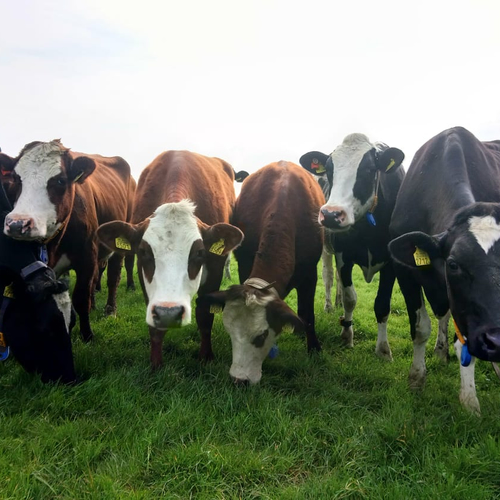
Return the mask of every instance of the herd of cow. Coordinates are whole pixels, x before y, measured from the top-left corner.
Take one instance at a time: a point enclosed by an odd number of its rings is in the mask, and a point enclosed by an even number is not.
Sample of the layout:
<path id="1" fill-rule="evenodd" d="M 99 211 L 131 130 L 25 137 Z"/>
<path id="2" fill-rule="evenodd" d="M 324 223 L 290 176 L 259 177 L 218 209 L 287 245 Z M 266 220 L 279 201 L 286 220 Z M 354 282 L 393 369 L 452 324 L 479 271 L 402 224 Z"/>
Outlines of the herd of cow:
<path id="1" fill-rule="evenodd" d="M 162 341 L 167 330 L 190 323 L 192 297 L 197 294 L 195 315 L 201 337 L 200 360 L 212 360 L 211 332 L 214 312 L 222 309 L 224 326 L 231 336 L 233 359 L 229 374 L 237 382 L 259 382 L 264 358 L 274 352 L 277 337 L 286 327 L 306 333 L 308 351 L 321 350 L 315 329 L 314 303 L 318 261 L 323 256 L 327 309 L 331 308 L 330 296 L 333 279 L 331 252 L 335 257 L 344 309 L 341 337 L 347 346 L 353 347 L 353 313 L 357 299 L 352 279 L 353 265 L 359 264 L 368 283 L 381 272 L 374 307 L 378 328 L 376 355 L 392 360 L 387 331 L 392 289 L 397 278 L 407 306 L 414 352 L 409 385 L 418 388 L 426 382 L 425 349 L 431 330 L 423 293 L 440 322 L 434 353 L 448 360 L 448 324 L 451 315 L 455 326 L 455 349 L 461 362 L 461 402 L 469 411 L 480 413 L 474 379 L 475 358 L 493 362 L 500 361 L 500 310 L 499 305 L 500 269 L 500 141 L 481 142 L 465 129 L 457 126 L 433 137 L 418 150 L 405 176 L 402 151 L 381 143 L 371 143 L 364 134 L 350 134 L 330 155 L 314 151 L 302 155 L 299 166 L 285 160 L 267 165 L 245 179 L 237 200 L 234 191 L 235 170 L 225 161 L 185 151 L 165 151 L 143 170 L 136 187 L 126 160 L 75 153 L 57 141 L 28 143 L 15 158 L 0 152 L 0 205 L 4 224 L 0 247 L 0 286 L 4 291 L 0 307 L 0 354 L 5 357 L 9 350 L 27 371 L 40 373 L 43 381 L 76 382 L 70 333 L 78 315 L 82 339 L 89 342 L 93 336 L 89 316 L 102 273 L 107 265 L 108 294 L 106 314 L 116 314 L 116 296 L 124 255 L 129 287 L 133 287 L 132 270 L 136 255 L 138 275 L 146 303 L 146 321 L 150 334 L 152 367 L 162 365 Z M 241 284 L 219 291 L 226 261 L 234 249 Z M 297 291 L 297 315 L 283 300 L 294 287 Z M 76 280 L 71 301 L 65 272 L 74 268 Z"/>

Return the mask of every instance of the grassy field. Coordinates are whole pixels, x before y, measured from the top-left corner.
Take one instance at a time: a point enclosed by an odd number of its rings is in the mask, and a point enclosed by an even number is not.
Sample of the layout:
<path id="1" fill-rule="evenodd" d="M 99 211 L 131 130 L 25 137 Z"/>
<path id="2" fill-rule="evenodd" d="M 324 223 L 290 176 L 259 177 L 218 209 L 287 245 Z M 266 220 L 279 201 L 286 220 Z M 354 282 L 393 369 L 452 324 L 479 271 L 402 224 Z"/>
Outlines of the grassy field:
<path id="1" fill-rule="evenodd" d="M 103 317 L 105 290 L 97 296 L 98 309 L 91 314 L 96 340 L 91 346 L 80 342 L 77 327 L 73 333 L 76 368 L 88 380 L 74 388 L 44 385 L 35 377 L 28 375 L 12 360 L 0 365 L 0 499 L 342 499 L 500 499 L 500 384 L 488 363 L 477 363 L 476 378 L 483 417 L 477 418 L 466 413 L 459 404 L 459 366 L 454 353 L 449 365 L 444 365 L 432 356 L 435 332 L 428 346 L 428 379 L 424 391 L 413 395 L 406 386 L 412 351 L 404 302 L 398 289 L 394 296 L 389 328 L 394 362 L 388 363 L 375 358 L 376 323 L 372 308 L 377 283 L 365 284 L 359 271 L 355 275 L 359 300 L 354 319 L 355 345 L 351 351 L 341 348 L 338 312 L 325 314 L 321 282 L 316 300 L 317 330 L 324 352 L 308 357 L 304 339 L 288 333 L 279 340 L 280 356 L 264 363 L 261 385 L 242 389 L 232 385 L 228 373 L 231 360 L 230 342 L 218 314 L 213 333 L 216 361 L 202 366 L 197 359 L 199 340 L 195 325 L 169 333 L 164 346 L 165 368 L 152 374 L 149 367 L 149 345 L 142 294 L 125 292 L 125 279 L 120 286 L 117 318 Z M 288 299 L 294 308 L 295 297 Z"/>

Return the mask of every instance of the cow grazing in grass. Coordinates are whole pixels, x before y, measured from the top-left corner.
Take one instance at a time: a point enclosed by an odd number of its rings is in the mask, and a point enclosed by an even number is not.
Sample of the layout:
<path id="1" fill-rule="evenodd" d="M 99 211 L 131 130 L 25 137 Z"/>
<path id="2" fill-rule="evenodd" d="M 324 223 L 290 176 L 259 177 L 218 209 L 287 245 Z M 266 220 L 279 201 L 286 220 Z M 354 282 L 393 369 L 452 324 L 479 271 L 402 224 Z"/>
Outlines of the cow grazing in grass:
<path id="1" fill-rule="evenodd" d="M 43 382 L 60 382 L 68 384 L 76 382 L 70 334 L 72 319 L 71 302 L 66 283 L 56 280 L 53 271 L 40 260 L 41 245 L 36 242 L 27 242 L 17 241 L 0 233 L 0 347 L 3 357 L 8 355 L 9 349 L 13 355 L 28 372 L 40 374 Z M 0 185 L 0 221 L 11 209 L 11 205 Z"/>
<path id="2" fill-rule="evenodd" d="M 105 224 L 98 229 L 98 236 L 108 248 L 126 253 L 136 253 L 139 278 L 147 304 L 146 317 L 151 339 L 151 362 L 154 369 L 162 365 L 162 344 L 166 329 L 184 326 L 191 321 L 191 299 L 198 291 L 198 300 L 206 293 L 219 289 L 227 254 L 242 241 L 243 235 L 241 231 L 228 223 L 235 203 L 234 172 L 229 164 L 217 158 L 211 158 L 187 151 L 167 151 L 158 156 L 141 174 L 136 193 L 133 224 L 118 221 Z M 211 335 L 213 316 L 208 307 L 196 305 L 196 319 L 201 335 L 200 359 L 209 360 L 213 358 Z"/>
<path id="3" fill-rule="evenodd" d="M 458 358 L 462 359 L 460 400 L 465 407 L 475 413 L 479 413 L 480 407 L 476 394 L 474 376 L 474 357 L 489 361 L 500 361 L 500 141 L 482 142 L 464 128 L 456 127 L 444 131 L 431 139 L 417 151 L 401 188 L 390 227 L 394 239 L 388 247 L 397 263 L 396 272 L 407 306 L 414 349 L 413 361 L 410 371 L 410 386 L 418 388 L 424 384 L 426 375 L 425 349 L 431 330 L 431 324 L 425 306 L 422 290 L 439 320 L 439 329 L 435 349 L 436 355 L 448 360 L 448 324 L 451 310 L 458 331 L 455 347 Z"/>
<path id="4" fill-rule="evenodd" d="M 405 173 L 400 167 L 404 156 L 400 150 L 381 143 L 371 143 L 365 135 L 356 133 L 347 136 L 342 143 L 329 155 L 314 151 L 301 156 L 300 163 L 304 168 L 315 175 L 325 176 L 329 186 L 324 186 L 327 202 L 319 209 L 318 221 L 326 230 L 326 238 L 334 249 L 337 268 L 342 285 L 344 314 L 341 320 L 342 332 L 341 337 L 348 348 L 353 346 L 352 318 L 357 299 L 352 279 L 352 269 L 355 263 L 361 267 L 366 281 L 370 283 L 376 273 L 380 271 L 380 280 L 374 308 L 378 326 L 376 353 L 380 358 L 393 359 L 387 337 L 387 322 L 390 311 L 391 296 L 395 278 L 394 270 L 387 247 L 389 240 L 389 224 L 399 188 Z"/>
<path id="5" fill-rule="evenodd" d="M 238 262 L 240 285 L 233 285 L 229 290 L 212 293 L 205 299 L 212 304 L 223 306 L 223 322 L 231 337 L 233 358 L 230 374 L 236 382 L 260 382 L 263 362 L 285 325 L 291 325 L 297 331 L 306 331 L 308 351 L 321 350 L 315 331 L 314 300 L 317 277 L 317 264 L 322 252 L 323 237 L 321 227 L 314 219 L 324 199 L 319 185 L 297 165 L 283 160 L 266 166 L 249 176 L 243 185 L 237 201 L 233 221 L 245 234 L 244 243 L 233 252 Z M 298 317 L 283 300 L 294 287 L 297 291 Z"/>
<path id="6" fill-rule="evenodd" d="M 72 268 L 76 273 L 76 281 L 73 294 L 73 303 L 80 320 L 80 332 L 85 341 L 91 340 L 93 336 L 89 319 L 92 295 L 98 280 L 98 263 L 109 257 L 109 250 L 99 245 L 95 234 L 99 224 L 112 220 L 128 220 L 130 216 L 133 184 L 128 163 L 120 157 L 106 157 L 73 152 L 63 146 L 59 140 L 48 142 L 33 142 L 25 146 L 15 159 L 0 153 L 0 167 L 10 178 L 6 184 L 9 196 L 14 200 L 13 209 L 5 217 L 4 232 L 7 236 L 24 241 L 37 241 L 47 245 L 49 264 L 58 276 Z M 108 260 L 108 296 L 106 312 L 112 315 L 116 310 L 116 290 L 119 282 L 123 256 L 114 253 Z"/>

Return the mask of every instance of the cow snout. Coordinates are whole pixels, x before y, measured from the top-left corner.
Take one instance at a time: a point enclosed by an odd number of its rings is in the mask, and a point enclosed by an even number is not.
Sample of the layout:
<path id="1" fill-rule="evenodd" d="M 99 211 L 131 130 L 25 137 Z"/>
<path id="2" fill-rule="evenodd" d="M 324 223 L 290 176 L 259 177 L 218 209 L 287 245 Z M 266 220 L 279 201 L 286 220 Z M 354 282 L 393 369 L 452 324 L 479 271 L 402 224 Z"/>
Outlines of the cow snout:
<path id="1" fill-rule="evenodd" d="M 321 208 L 319 215 L 319 222 L 324 226 L 330 229 L 340 228 L 344 226 L 346 222 L 347 216 L 346 212 L 340 207 L 333 207 L 325 206 Z"/>
<path id="2" fill-rule="evenodd" d="M 13 237 L 24 237 L 28 235 L 34 227 L 34 220 L 28 217 L 22 218 L 17 218 L 5 217 L 5 226 L 4 231 L 6 235 Z"/>
<path id="3" fill-rule="evenodd" d="M 231 377 L 235 386 L 242 387 L 248 387 L 250 384 L 250 380 L 246 378 L 241 378 L 233 377 L 234 376 Z"/>
<path id="4" fill-rule="evenodd" d="M 500 327 L 483 331 L 478 336 L 470 335 L 468 342 L 469 350 L 472 355 L 483 360 L 493 362 L 500 362 Z"/>
<path id="5" fill-rule="evenodd" d="M 164 304 L 160 305 L 152 305 L 152 317 L 156 328 L 162 329 L 169 328 L 176 328 L 181 326 L 183 317 L 185 310 L 184 306 L 176 304 Z"/>

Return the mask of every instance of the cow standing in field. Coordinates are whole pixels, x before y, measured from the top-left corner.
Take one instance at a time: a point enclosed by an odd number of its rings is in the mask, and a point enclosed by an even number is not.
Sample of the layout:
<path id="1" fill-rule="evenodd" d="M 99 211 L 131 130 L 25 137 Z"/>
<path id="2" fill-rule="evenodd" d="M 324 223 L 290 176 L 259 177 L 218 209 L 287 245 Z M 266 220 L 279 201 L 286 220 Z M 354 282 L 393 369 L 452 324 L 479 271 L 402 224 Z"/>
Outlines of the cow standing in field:
<path id="1" fill-rule="evenodd" d="M 105 224 L 98 229 L 98 236 L 108 248 L 126 253 L 136 253 L 139 278 L 147 305 L 146 316 L 151 342 L 151 362 L 154 369 L 162 365 L 162 342 L 167 329 L 187 325 L 191 319 L 191 299 L 198 291 L 198 302 L 205 294 L 219 289 L 227 254 L 242 241 L 243 235 L 241 231 L 228 223 L 235 203 L 234 172 L 229 164 L 217 158 L 211 158 L 187 151 L 167 151 L 158 156 L 141 174 L 136 193 L 133 224 L 118 221 Z M 196 308 L 196 319 L 201 335 L 200 359 L 209 360 L 213 358 L 211 339 L 213 315 L 208 308 L 198 304 Z"/>
<path id="2" fill-rule="evenodd" d="M 342 331 L 341 336 L 346 346 L 353 347 L 352 318 L 357 299 L 352 279 L 352 271 L 354 264 L 358 264 L 362 269 L 365 280 L 370 283 L 376 273 L 380 271 L 380 280 L 374 308 L 378 326 L 376 353 L 379 357 L 391 360 L 392 356 L 387 337 L 387 322 L 390 311 L 391 296 L 395 278 L 394 270 L 387 247 L 389 240 L 389 225 L 399 188 L 405 173 L 400 167 L 405 155 L 399 150 L 380 143 L 371 143 L 365 135 L 356 133 L 347 136 L 342 143 L 329 155 L 313 152 L 303 155 L 300 160 L 301 165 L 308 171 L 316 175 L 326 175 L 330 188 L 326 203 L 319 209 L 318 221 L 327 231 L 327 238 L 331 238 L 335 254 L 336 264 L 342 285 L 344 314 L 341 320 Z"/>
<path id="3" fill-rule="evenodd" d="M 460 400 L 468 410 L 479 414 L 480 406 L 476 394 L 474 376 L 474 357 L 489 361 L 500 361 L 500 243 L 500 141 L 482 142 L 464 128 L 456 127 L 442 132 L 425 143 L 416 153 L 401 188 L 390 227 L 391 235 L 396 238 L 389 247 L 396 262 L 397 277 L 407 305 L 414 352 L 409 377 L 411 386 L 419 389 L 426 379 L 425 350 L 431 330 L 431 323 L 425 307 L 422 289 L 439 321 L 439 329 L 435 349 L 436 355 L 448 360 L 448 324 L 451 310 L 457 329 L 456 351 L 461 363 L 461 381 Z"/>
<path id="4" fill-rule="evenodd" d="M 233 285 L 226 291 L 215 292 L 206 297 L 207 302 L 224 307 L 223 322 L 231 337 L 233 358 L 230 374 L 236 382 L 259 383 L 262 373 L 262 363 L 284 327 L 289 324 L 297 331 L 306 331 L 308 351 L 321 350 L 315 331 L 314 300 L 317 279 L 317 264 L 322 252 L 323 236 L 321 226 L 315 222 L 316 213 L 323 202 L 323 196 L 319 185 L 297 165 L 284 161 L 269 165 L 250 175 L 243 185 L 237 201 L 232 222 L 245 233 L 245 241 L 234 253 L 238 263 L 240 285 Z M 298 317 L 283 300 L 293 288 L 297 288 Z"/>
<path id="5" fill-rule="evenodd" d="M 85 341 L 91 340 L 93 335 L 89 319 L 92 298 L 98 277 L 98 263 L 109 256 L 109 250 L 99 245 L 95 234 L 99 224 L 112 220 L 129 220 L 133 187 L 129 164 L 120 157 L 106 157 L 73 152 L 63 146 L 59 140 L 48 142 L 32 142 L 24 147 L 16 159 L 0 154 L 0 166 L 3 172 L 9 173 L 11 179 L 7 186 L 8 193 L 14 201 L 12 211 L 5 216 L 4 232 L 7 236 L 24 241 L 38 241 L 46 245 L 48 254 L 48 264 L 59 275 L 72 269 L 76 271 L 76 281 L 73 294 L 73 303 L 80 320 L 80 333 Z M 119 281 L 123 256 L 115 254 L 108 259 L 108 296 L 106 312 L 112 315 L 116 310 L 116 292 Z"/>

